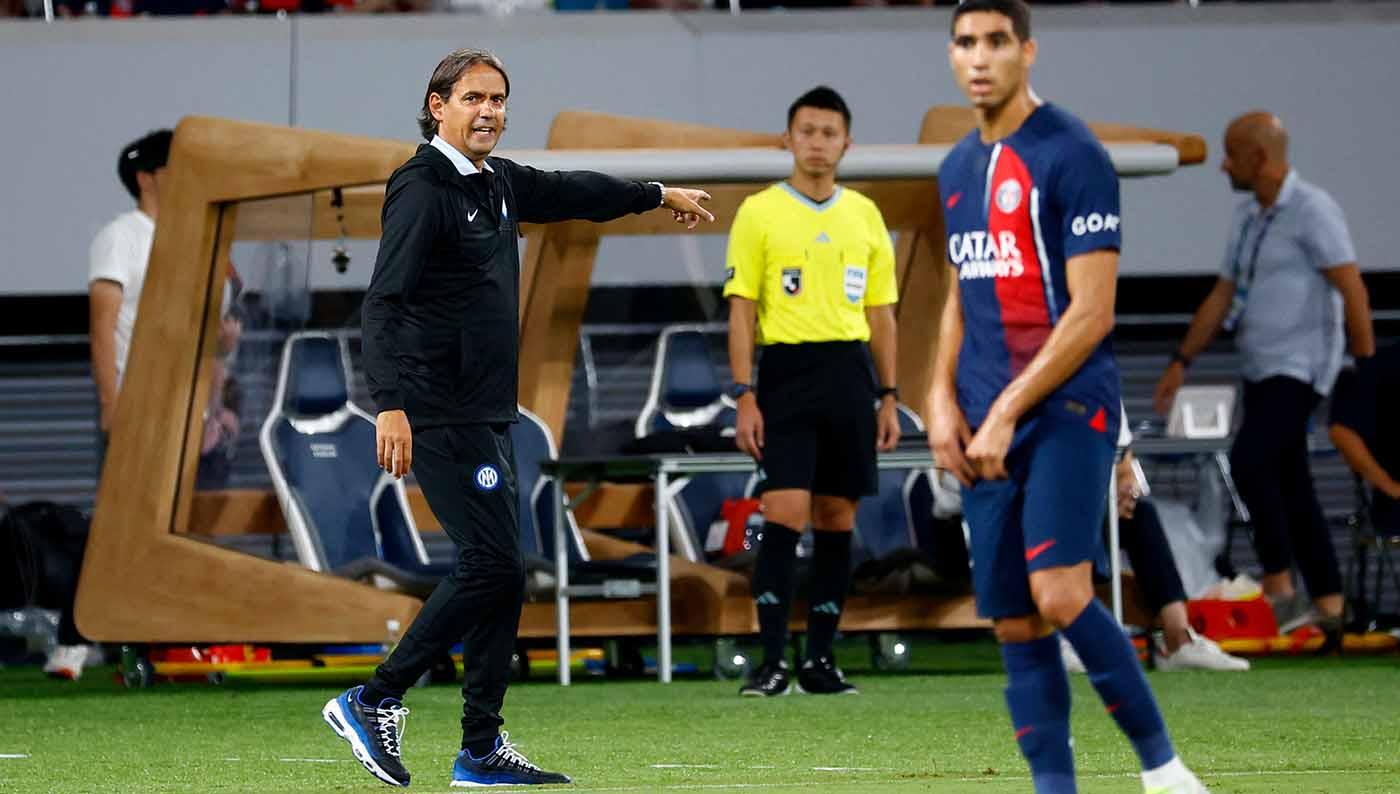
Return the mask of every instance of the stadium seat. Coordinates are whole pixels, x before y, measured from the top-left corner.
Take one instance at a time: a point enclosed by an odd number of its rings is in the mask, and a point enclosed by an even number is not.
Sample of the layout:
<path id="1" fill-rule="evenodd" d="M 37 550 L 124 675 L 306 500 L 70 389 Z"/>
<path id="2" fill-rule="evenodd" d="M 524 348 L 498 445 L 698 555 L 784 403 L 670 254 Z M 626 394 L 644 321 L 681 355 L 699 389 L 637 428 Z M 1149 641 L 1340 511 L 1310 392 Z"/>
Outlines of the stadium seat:
<path id="1" fill-rule="evenodd" d="M 725 395 L 705 332 L 696 325 L 672 325 L 663 330 L 658 339 L 649 393 L 644 407 L 637 420 L 635 430 L 637 438 L 673 430 L 709 427 L 732 428 L 738 417 L 732 403 Z M 672 544 L 676 554 L 695 562 L 704 562 L 704 540 L 710 526 L 718 518 L 724 499 L 744 497 L 751 475 L 731 473 L 708 473 L 691 476 L 678 494 L 668 502 Z"/>
<path id="2" fill-rule="evenodd" d="M 377 466 L 374 420 L 348 399 L 348 354 L 342 337 L 324 332 L 299 332 L 289 337 L 283 350 L 274 401 L 260 432 L 260 444 L 299 562 L 307 568 L 353 578 L 382 577 L 413 593 L 429 592 L 451 564 L 431 564 L 410 511 L 403 481 L 392 478 Z"/>
<path id="3" fill-rule="evenodd" d="M 736 415 L 732 402 L 724 394 L 724 390 L 710 352 L 710 343 L 701 327 L 690 325 L 672 325 L 663 330 L 659 338 L 647 400 L 637 420 L 635 434 L 640 438 L 659 431 L 717 425 L 733 426 Z"/>
<path id="4" fill-rule="evenodd" d="M 1360 477 L 1353 474 L 1356 493 L 1356 510 L 1347 517 L 1347 524 L 1351 531 L 1353 553 L 1346 567 L 1344 593 L 1350 600 L 1356 615 L 1361 621 L 1370 622 L 1380 616 L 1387 575 L 1394 591 L 1400 591 L 1400 563 L 1396 559 L 1396 552 L 1400 550 L 1400 526 L 1390 523 L 1400 517 L 1376 515 L 1371 498 L 1370 487 Z M 1368 565 L 1374 552 L 1374 579 L 1369 590 L 1366 583 Z"/>
<path id="5" fill-rule="evenodd" d="M 551 578 L 548 588 L 535 587 L 529 596 L 553 598 L 554 553 L 553 519 L 558 503 L 555 478 L 542 475 L 541 464 L 558 456 L 550 430 L 538 416 L 521 406 L 519 421 L 511 426 L 510 435 L 514 452 L 518 486 L 521 549 L 526 561 L 527 570 L 547 572 Z M 654 554 L 645 553 L 632 555 L 622 560 L 595 561 L 591 559 L 573 511 L 564 514 L 570 586 L 602 585 L 602 592 L 637 592 L 637 586 L 622 587 L 623 582 L 654 584 L 656 579 L 656 560 Z"/>
<path id="6" fill-rule="evenodd" d="M 862 499 L 857 510 L 852 557 L 852 563 L 885 557 L 894 551 L 919 547 L 915 515 L 911 501 L 919 476 L 931 476 L 926 468 L 908 468 L 903 469 L 881 469 L 878 473 L 878 491 L 876 495 Z M 901 435 L 923 434 L 924 428 L 918 416 L 904 405 L 898 405 L 898 412 Z M 930 507 L 921 518 L 932 519 Z"/>

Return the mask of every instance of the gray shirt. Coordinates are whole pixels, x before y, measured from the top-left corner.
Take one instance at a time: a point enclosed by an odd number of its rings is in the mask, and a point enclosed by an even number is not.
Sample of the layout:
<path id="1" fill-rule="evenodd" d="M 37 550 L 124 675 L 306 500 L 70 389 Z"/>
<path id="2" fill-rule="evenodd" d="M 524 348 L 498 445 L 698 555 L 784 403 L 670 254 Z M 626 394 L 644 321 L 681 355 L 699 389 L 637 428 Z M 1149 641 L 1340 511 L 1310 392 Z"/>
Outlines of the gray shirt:
<path id="1" fill-rule="evenodd" d="M 1310 383 L 1319 394 L 1329 394 L 1341 367 L 1345 340 L 1342 296 L 1323 275 L 1325 270 L 1356 261 L 1356 254 L 1342 210 L 1329 194 L 1290 171 L 1273 206 L 1265 211 L 1252 196 L 1235 209 L 1220 275 L 1236 283 L 1236 301 L 1243 299 L 1236 341 L 1243 358 L 1243 377 L 1253 382 L 1280 375 Z"/>

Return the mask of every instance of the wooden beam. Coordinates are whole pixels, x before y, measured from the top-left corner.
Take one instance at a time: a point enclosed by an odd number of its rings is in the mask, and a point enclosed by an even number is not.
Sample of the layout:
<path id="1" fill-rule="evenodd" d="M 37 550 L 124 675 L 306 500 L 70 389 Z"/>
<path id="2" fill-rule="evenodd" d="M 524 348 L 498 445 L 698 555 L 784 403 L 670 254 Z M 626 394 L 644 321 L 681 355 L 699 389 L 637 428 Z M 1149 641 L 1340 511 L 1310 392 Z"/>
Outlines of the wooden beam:
<path id="1" fill-rule="evenodd" d="M 1205 162 L 1208 146 L 1200 135 L 1107 122 L 1087 122 L 1087 126 L 1103 143 L 1155 143 L 1172 146 L 1178 150 L 1180 165 L 1193 165 Z M 960 140 L 977 126 L 973 109 L 965 106 L 933 106 L 923 116 L 918 142 L 951 144 Z"/>
<path id="2" fill-rule="evenodd" d="M 415 599 L 250 556 L 181 536 L 188 529 L 194 488 L 189 463 L 190 437 L 200 425 L 199 383 L 207 381 L 212 360 L 208 348 L 218 331 L 224 260 L 215 253 L 231 229 L 221 229 L 227 202 L 312 191 L 337 185 L 381 183 L 412 150 L 404 144 L 216 119 L 186 118 L 176 130 L 160 201 L 167 209 L 157 225 L 120 402 L 118 406 L 76 598 L 75 617 L 81 631 L 92 640 L 109 642 L 260 641 L 276 642 L 373 641 L 383 637 L 386 619 L 410 620 L 420 603 Z"/>

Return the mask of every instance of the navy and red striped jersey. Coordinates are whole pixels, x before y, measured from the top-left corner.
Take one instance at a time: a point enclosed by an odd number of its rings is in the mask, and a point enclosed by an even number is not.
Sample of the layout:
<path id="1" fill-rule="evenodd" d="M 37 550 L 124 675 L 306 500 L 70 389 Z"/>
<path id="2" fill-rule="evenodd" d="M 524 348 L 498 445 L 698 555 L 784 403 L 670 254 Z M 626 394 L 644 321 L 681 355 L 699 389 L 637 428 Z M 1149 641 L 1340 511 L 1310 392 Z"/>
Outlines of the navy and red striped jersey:
<path id="1" fill-rule="evenodd" d="M 948 259 L 958 277 L 964 329 L 956 376 L 958 401 L 973 429 L 980 425 L 997 396 L 1035 356 L 1070 303 L 1066 280 L 1066 261 L 1077 255 L 1104 249 L 1120 249 L 1119 179 L 1106 151 L 1081 121 L 1056 107 L 1045 103 L 1036 109 L 1015 133 L 993 144 L 983 143 L 976 129 L 957 144 L 940 166 L 939 185 L 945 213 Z M 1109 339 L 1105 339 L 1083 364 L 1049 399 L 1063 398 L 1086 407 L 1099 425 L 1098 409 L 1107 409 L 1107 422 L 1116 433 L 1120 390 L 1119 375 Z"/>

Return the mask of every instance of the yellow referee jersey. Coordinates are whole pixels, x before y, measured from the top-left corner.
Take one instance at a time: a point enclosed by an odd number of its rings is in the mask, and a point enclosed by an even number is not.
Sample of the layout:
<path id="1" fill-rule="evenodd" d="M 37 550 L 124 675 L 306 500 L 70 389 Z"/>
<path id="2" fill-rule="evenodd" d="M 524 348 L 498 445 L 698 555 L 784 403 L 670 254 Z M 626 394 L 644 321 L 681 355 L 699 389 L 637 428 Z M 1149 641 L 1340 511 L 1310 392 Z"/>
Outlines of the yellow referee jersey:
<path id="1" fill-rule="evenodd" d="M 858 192 L 838 186 L 834 195 L 819 205 L 782 181 L 745 199 L 736 214 L 729 237 L 724 297 L 737 295 L 757 302 L 757 339 L 760 344 L 790 344 L 810 342 L 869 340 L 870 334 L 864 308 L 898 302 L 892 241 L 876 204 Z"/>

